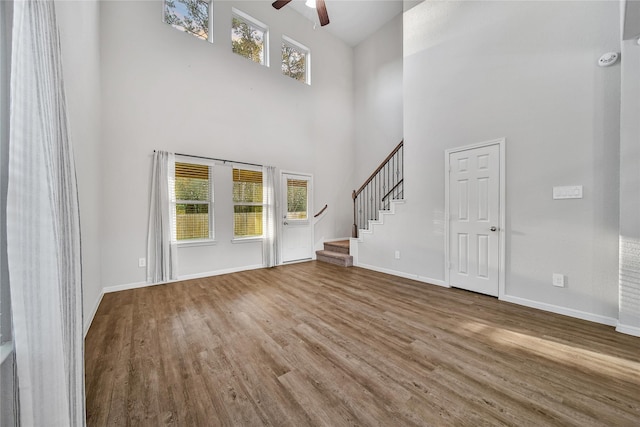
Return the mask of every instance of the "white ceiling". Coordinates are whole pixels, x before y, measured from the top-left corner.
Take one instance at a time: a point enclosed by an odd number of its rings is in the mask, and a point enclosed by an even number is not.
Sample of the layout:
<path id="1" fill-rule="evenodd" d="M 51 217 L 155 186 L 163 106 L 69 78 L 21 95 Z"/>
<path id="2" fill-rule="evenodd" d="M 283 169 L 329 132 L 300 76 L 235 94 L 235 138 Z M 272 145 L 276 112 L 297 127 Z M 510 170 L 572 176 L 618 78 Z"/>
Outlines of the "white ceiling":
<path id="1" fill-rule="evenodd" d="M 403 0 L 325 0 L 330 23 L 320 30 L 329 32 L 351 46 L 355 46 L 372 34 L 394 17 L 403 11 Z M 321 29 L 316 10 L 305 6 L 305 0 L 294 0 L 284 7 L 291 8 L 311 22 L 316 24 L 316 28 Z"/>

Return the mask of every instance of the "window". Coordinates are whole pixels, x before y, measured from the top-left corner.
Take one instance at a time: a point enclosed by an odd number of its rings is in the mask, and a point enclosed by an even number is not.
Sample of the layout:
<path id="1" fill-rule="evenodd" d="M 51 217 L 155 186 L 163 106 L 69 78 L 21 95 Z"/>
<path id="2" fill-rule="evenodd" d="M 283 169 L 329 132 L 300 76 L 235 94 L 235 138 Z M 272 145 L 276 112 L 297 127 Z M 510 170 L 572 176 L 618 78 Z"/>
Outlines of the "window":
<path id="1" fill-rule="evenodd" d="M 213 41 L 211 27 L 210 29 L 211 18 L 211 0 L 164 0 L 164 22 L 179 30 L 190 34 L 201 39 L 206 40 Z"/>
<path id="2" fill-rule="evenodd" d="M 287 209 L 286 220 L 308 220 L 308 180 L 288 179 L 287 180 Z"/>
<path id="3" fill-rule="evenodd" d="M 213 190 L 212 167 L 208 164 L 175 162 L 176 226 L 176 237 L 178 242 L 201 240 L 210 240 L 214 239 L 213 214 Z"/>
<path id="4" fill-rule="evenodd" d="M 237 169 L 233 168 L 233 193 L 234 215 L 234 238 L 262 237 L 263 190 L 262 172 L 255 170 Z"/>
<path id="5" fill-rule="evenodd" d="M 285 36 L 283 36 L 282 49 L 282 61 L 281 68 L 283 74 L 296 80 L 310 84 L 310 52 L 308 48 Z"/>
<path id="6" fill-rule="evenodd" d="M 232 43 L 232 51 L 237 54 L 245 57 L 257 63 L 268 66 L 268 27 L 246 14 L 233 8 L 231 37 Z"/>

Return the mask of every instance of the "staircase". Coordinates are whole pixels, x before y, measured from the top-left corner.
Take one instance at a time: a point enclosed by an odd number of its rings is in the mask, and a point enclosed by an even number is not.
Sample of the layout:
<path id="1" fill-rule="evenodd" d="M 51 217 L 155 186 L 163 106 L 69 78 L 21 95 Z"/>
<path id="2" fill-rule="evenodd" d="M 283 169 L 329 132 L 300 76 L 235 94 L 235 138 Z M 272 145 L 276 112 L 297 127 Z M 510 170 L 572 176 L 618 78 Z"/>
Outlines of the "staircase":
<path id="1" fill-rule="evenodd" d="M 349 267 L 353 266 L 353 257 L 349 255 L 350 243 L 349 240 L 326 242 L 324 242 L 324 250 L 320 250 L 316 251 L 316 257 L 317 261 L 325 262 L 344 267 Z"/>
<path id="2" fill-rule="evenodd" d="M 353 222 L 352 237 L 359 238 L 359 231 L 368 231 L 370 224 L 376 223 L 381 219 L 380 215 L 391 211 L 394 202 L 404 199 L 403 183 L 404 167 L 403 141 L 402 140 L 358 190 L 354 190 L 352 194 L 353 204 Z"/>

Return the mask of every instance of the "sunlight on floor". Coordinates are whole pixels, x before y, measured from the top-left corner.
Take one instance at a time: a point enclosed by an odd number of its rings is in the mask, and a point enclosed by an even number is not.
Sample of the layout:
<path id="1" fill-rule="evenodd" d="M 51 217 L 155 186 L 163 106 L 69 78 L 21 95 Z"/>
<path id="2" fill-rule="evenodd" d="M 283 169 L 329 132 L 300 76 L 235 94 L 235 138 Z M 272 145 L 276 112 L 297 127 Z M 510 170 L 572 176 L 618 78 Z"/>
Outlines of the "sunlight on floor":
<path id="1" fill-rule="evenodd" d="M 523 350 L 551 361 L 592 371 L 615 378 L 628 381 L 635 379 L 640 385 L 640 363 L 617 357 L 558 342 L 553 340 L 529 335 L 502 328 L 498 328 L 476 322 L 465 322 L 461 328 L 472 333 L 481 333 L 496 343 L 510 348 Z"/>

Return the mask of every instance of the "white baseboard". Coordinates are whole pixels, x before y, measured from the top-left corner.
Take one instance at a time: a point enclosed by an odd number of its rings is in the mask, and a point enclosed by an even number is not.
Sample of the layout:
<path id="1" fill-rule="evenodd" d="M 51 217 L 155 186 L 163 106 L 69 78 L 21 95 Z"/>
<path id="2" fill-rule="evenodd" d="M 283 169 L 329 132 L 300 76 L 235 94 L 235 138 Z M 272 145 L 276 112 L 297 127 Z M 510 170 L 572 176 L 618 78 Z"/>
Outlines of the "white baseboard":
<path id="1" fill-rule="evenodd" d="M 179 276 L 177 280 L 173 280 L 157 283 L 137 282 L 128 284 L 116 285 L 103 288 L 103 293 L 108 293 L 139 288 L 166 284 L 181 281 L 195 279 L 220 275 L 263 268 L 265 266 L 261 264 L 259 265 L 253 265 L 205 272 L 187 275 Z"/>
<path id="2" fill-rule="evenodd" d="M 97 311 L 105 293 L 103 288 L 100 293 L 89 316 L 85 319 L 84 324 L 84 336 L 86 339 L 86 336 L 92 323 Z"/>
<path id="3" fill-rule="evenodd" d="M 504 301 L 537 309 L 580 319 L 594 322 L 611 326 L 617 326 L 617 319 L 609 317 L 573 309 L 540 302 L 509 295 L 504 295 L 499 299 Z"/>
<path id="4" fill-rule="evenodd" d="M 178 281 L 188 280 L 221 275 L 239 272 L 258 269 L 264 268 L 263 264 L 258 265 L 254 265 L 232 268 L 213 271 L 194 274 L 189 275 L 179 276 Z"/>
<path id="5" fill-rule="evenodd" d="M 151 284 L 146 282 L 137 282 L 133 283 L 103 287 L 103 293 L 108 293 L 134 289 L 139 288 L 150 286 L 161 285 L 159 284 L 171 283 L 169 282 L 155 283 Z"/>
<path id="6" fill-rule="evenodd" d="M 622 333 L 638 337 L 640 337 L 640 327 L 631 326 L 618 323 L 616 327 L 616 331 Z"/>
<path id="7" fill-rule="evenodd" d="M 89 317 L 85 319 L 84 332 L 85 337 L 92 323 L 98 308 L 103 298 L 104 294 L 109 293 L 146 287 L 166 284 L 186 280 L 195 279 L 226 274 L 263 268 L 263 264 L 226 269 L 207 272 L 189 275 L 179 276 L 178 280 L 156 283 L 138 282 L 126 284 L 104 287 Z"/>
<path id="8" fill-rule="evenodd" d="M 387 274 L 418 281 L 434 285 L 445 287 L 449 287 L 444 281 L 409 273 L 374 266 L 365 264 L 359 264 L 356 266 L 362 268 Z"/>

